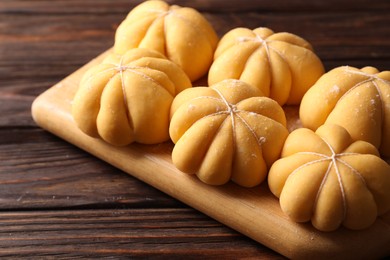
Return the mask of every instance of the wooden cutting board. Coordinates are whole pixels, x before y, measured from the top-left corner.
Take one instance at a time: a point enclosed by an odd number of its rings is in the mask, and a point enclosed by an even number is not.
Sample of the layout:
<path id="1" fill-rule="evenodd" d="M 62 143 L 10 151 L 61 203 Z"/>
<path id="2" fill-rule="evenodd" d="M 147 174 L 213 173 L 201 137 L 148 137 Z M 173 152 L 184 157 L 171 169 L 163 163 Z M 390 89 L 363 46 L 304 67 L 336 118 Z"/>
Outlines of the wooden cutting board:
<path id="1" fill-rule="evenodd" d="M 147 145 L 133 144 L 126 147 L 114 147 L 98 139 L 91 138 L 80 131 L 75 124 L 70 113 L 72 100 L 82 76 L 88 68 L 100 62 L 111 50 L 108 50 L 39 96 L 32 105 L 32 115 L 38 125 L 84 150 L 181 201 L 278 252 L 290 258 L 297 258 L 324 259 L 329 257 L 342 259 L 349 258 L 378 258 L 390 255 L 390 213 L 377 219 L 374 225 L 364 231 L 353 231 L 342 228 L 334 232 L 327 233 L 318 231 L 312 227 L 310 223 L 298 224 L 289 220 L 280 209 L 278 199 L 271 194 L 266 184 L 253 188 L 242 188 L 232 183 L 217 187 L 204 184 L 195 177 L 182 173 L 173 166 L 170 155 L 173 145 L 169 142 L 157 145 Z M 297 107 L 289 107 L 285 109 L 288 118 L 290 130 L 299 126 Z"/>

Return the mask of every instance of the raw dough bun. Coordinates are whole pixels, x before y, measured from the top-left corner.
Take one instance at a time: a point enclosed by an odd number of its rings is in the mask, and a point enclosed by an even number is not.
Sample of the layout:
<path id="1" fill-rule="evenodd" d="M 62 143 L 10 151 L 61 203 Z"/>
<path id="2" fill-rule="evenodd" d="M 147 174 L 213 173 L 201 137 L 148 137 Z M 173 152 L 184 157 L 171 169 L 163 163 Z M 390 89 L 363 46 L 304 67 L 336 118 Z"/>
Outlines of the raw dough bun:
<path id="1" fill-rule="evenodd" d="M 267 170 L 275 160 L 279 158 L 284 141 L 288 134 L 285 115 L 283 109 L 272 99 L 263 96 L 259 89 L 238 80 L 226 80 L 209 87 L 198 87 L 186 90 L 179 94 L 175 99 L 172 105 L 171 112 L 170 136 L 175 144 L 172 155 L 172 159 L 175 166 L 182 171 L 191 174 L 195 174 L 205 183 L 215 185 L 222 185 L 231 179 L 236 183 L 245 187 L 250 187 L 258 185 L 266 178 Z"/>
<path id="2" fill-rule="evenodd" d="M 122 56 L 114 54 L 107 57 L 102 63 L 91 68 L 84 74 L 72 105 L 72 113 L 75 121 L 81 130 L 92 137 L 100 137 L 109 143 L 120 146 L 129 144 L 135 141 L 146 144 L 154 144 L 169 140 L 169 113 L 171 104 L 175 95 L 184 89 L 191 87 L 191 82 L 179 66 L 163 57 L 159 52 L 143 49 L 133 49 Z"/>
<path id="3" fill-rule="evenodd" d="M 218 42 L 218 38 L 213 28 L 203 16 L 194 9 L 175 5 L 171 6 L 162 1 L 147 1 L 134 8 L 120 25 L 116 31 L 114 48 L 116 53 L 123 54 L 128 50 L 134 48 L 146 48 L 158 51 L 177 64 L 184 70 L 193 82 L 206 74 L 212 62 L 214 52 Z"/>
<path id="4" fill-rule="evenodd" d="M 323 75 L 313 87 L 307 92 L 303 98 L 300 109 L 300 117 L 303 125 L 308 128 L 314 130 L 323 124 L 338 124 L 348 130 L 354 140 L 363 140 L 371 143 L 376 146 L 384 157 L 390 157 L 390 71 L 379 72 L 376 68 L 370 67 L 359 69 L 353 67 L 343 66 L 334 69 Z"/>
<path id="5" fill-rule="evenodd" d="M 322 231 L 330 231 L 335 230 L 342 225 L 347 228 L 356 230 L 366 228 L 373 224 L 378 215 L 382 215 L 390 210 L 390 166 L 380 158 L 377 150 L 372 144 L 362 141 L 353 141 L 348 132 L 339 125 L 322 125 L 315 133 L 311 129 L 301 128 L 293 131 L 286 140 L 282 153 L 282 158 L 275 162 L 271 167 L 268 178 L 268 182 L 270 189 L 275 196 L 280 197 L 280 204 L 283 211 L 293 220 L 299 222 L 311 221 L 316 228 Z"/>
<path id="6" fill-rule="evenodd" d="M 284 32 L 280 33 L 275 33 L 271 30 L 267 28 L 258 28 L 252 31 L 246 28 L 236 28 L 227 33 L 220 41 L 214 56 L 214 61 L 210 69 L 208 78 L 209 86 L 227 78 L 239 79 L 259 88 L 265 95 L 277 101 L 280 105 L 289 104 L 299 104 L 304 94 L 316 81 L 324 72 L 324 69 L 321 61 L 315 54 L 310 44 L 300 37 L 293 34 Z"/>

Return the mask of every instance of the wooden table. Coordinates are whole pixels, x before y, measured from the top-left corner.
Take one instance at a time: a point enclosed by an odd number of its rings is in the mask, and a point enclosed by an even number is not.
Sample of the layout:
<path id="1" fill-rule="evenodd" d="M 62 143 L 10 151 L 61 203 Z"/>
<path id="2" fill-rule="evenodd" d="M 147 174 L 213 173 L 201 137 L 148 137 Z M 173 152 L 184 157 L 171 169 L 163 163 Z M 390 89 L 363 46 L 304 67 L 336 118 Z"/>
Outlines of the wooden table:
<path id="1" fill-rule="evenodd" d="M 0 0 L 0 228 L 0 256 L 13 257 L 82 257 L 93 258 L 102 257 L 209 258 L 233 259 L 246 257 L 276 259 L 282 256 L 155 189 L 145 184 L 36 126 L 31 117 L 30 107 L 35 97 L 113 45 L 115 30 L 131 8 L 140 2 L 131 0 L 58 0 L 54 1 L 44 0 Z M 327 70 L 340 65 L 350 65 L 360 67 L 370 65 L 382 70 L 390 70 L 390 2 L 386 0 L 368 1 L 361 0 L 349 1 L 334 0 L 324 1 L 243 0 L 239 1 L 215 0 L 183 1 L 168 2 L 198 8 L 214 26 L 220 36 L 232 28 L 243 26 L 251 28 L 266 26 L 277 32 L 286 31 L 300 35 L 311 42 Z"/>

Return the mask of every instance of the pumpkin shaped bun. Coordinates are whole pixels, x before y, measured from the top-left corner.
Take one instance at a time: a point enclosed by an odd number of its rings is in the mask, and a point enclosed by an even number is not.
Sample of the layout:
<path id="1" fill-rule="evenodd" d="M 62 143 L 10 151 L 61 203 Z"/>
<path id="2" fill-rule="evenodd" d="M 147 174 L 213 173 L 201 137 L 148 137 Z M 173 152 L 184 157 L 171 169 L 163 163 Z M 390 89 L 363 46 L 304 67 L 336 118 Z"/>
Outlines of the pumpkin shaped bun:
<path id="1" fill-rule="evenodd" d="M 384 157 L 390 157 L 390 71 L 379 72 L 376 68 L 370 67 L 359 69 L 347 66 L 343 66 L 334 69 L 322 76 L 318 81 L 305 95 L 302 101 L 300 109 L 300 117 L 303 125 L 313 130 L 317 129 L 320 125 L 329 123 L 341 125 L 349 132 L 354 140 L 363 140 L 371 143 L 378 148 Z"/>
<path id="2" fill-rule="evenodd" d="M 197 175 L 201 181 L 213 185 L 222 185 L 231 179 L 236 183 L 245 187 L 252 187 L 259 184 L 266 178 L 267 170 L 280 155 L 283 143 L 288 134 L 286 127 L 286 119 L 283 109 L 272 99 L 263 96 L 259 89 L 237 80 L 226 80 L 209 87 L 198 87 L 186 90 L 177 95 L 172 105 L 171 111 L 170 136 L 175 145 L 172 154 L 173 164 L 180 170 L 186 173 Z"/>
<path id="3" fill-rule="evenodd" d="M 356 230 L 366 228 L 373 224 L 378 215 L 382 215 L 390 210 L 390 166 L 380 158 L 377 149 L 370 143 L 363 141 L 354 141 L 346 130 L 338 125 L 329 124 L 321 126 L 316 132 L 306 128 L 297 129 L 290 134 L 285 143 L 282 153 L 282 158 L 275 162 L 271 168 L 268 177 L 268 184 L 273 194 L 280 198 L 280 205 L 283 211 L 293 220 L 297 222 L 311 221 L 316 228 L 322 231 L 331 231 L 336 229 L 341 225 L 347 228 Z"/>
<path id="4" fill-rule="evenodd" d="M 252 30 L 245 28 L 236 28 L 225 34 L 218 44 L 217 49 L 214 55 L 214 61 L 210 69 L 208 79 L 209 85 L 211 85 L 228 78 L 239 79 L 259 88 L 265 95 L 277 101 L 280 105 L 289 104 L 299 104 L 304 94 L 317 80 L 324 72 L 324 68 L 320 60 L 313 51 L 312 46 L 307 41 L 296 35 L 287 32 L 275 33 L 271 30 L 267 28 L 259 28 Z"/>
<path id="5" fill-rule="evenodd" d="M 175 5 L 170 6 L 166 3 L 162 1 L 146 1 L 134 8 L 116 30 L 114 51 L 120 54 L 124 54 L 128 50 L 134 48 L 146 48 L 158 51 L 177 64 L 184 70 L 193 82 L 206 74 L 212 62 L 214 52 L 218 42 L 218 37 L 211 25 L 199 12 L 194 9 Z"/>
<path id="6" fill-rule="evenodd" d="M 123 56 L 113 54 L 107 57 L 102 63 L 91 68 L 84 74 L 72 104 L 72 115 L 79 128 L 87 134 L 93 137 L 99 137 L 114 145 L 126 145 L 135 141 L 146 144 L 154 144 L 169 140 L 169 119 L 170 107 L 174 97 L 178 93 L 184 89 L 191 87 L 191 82 L 179 66 L 163 57 L 159 52 L 143 49 L 132 49 Z"/>

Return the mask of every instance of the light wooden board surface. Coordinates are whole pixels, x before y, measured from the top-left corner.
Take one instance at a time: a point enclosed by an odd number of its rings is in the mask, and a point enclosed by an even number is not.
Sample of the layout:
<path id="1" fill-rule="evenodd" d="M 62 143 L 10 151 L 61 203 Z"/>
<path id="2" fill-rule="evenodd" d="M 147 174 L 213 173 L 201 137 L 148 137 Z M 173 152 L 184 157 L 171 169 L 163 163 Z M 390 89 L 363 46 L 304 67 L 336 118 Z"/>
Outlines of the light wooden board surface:
<path id="1" fill-rule="evenodd" d="M 110 49 L 39 96 L 34 102 L 32 108 L 32 115 L 38 125 L 86 151 L 179 200 L 280 253 L 290 258 L 320 258 L 325 259 L 330 257 L 342 259 L 349 258 L 359 259 L 384 257 L 390 255 L 390 213 L 378 218 L 374 225 L 364 231 L 352 231 L 342 228 L 334 232 L 326 233 L 318 231 L 309 224 L 298 224 L 291 221 L 284 215 L 280 209 L 278 200 L 270 192 L 266 184 L 249 189 L 240 187 L 232 183 L 217 187 L 206 185 L 200 182 L 196 177 L 185 174 L 177 170 L 172 164 L 170 156 L 173 144 L 169 143 L 149 146 L 134 144 L 124 147 L 114 147 L 98 139 L 91 138 L 82 133 L 75 124 L 70 113 L 72 99 L 77 89 L 79 81 L 86 70 L 103 59 Z M 296 128 L 299 124 L 297 108 L 289 107 L 286 111 L 290 129 Z"/>

